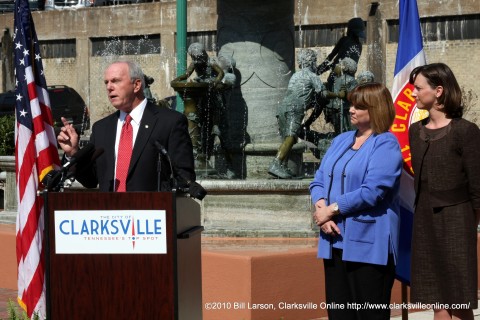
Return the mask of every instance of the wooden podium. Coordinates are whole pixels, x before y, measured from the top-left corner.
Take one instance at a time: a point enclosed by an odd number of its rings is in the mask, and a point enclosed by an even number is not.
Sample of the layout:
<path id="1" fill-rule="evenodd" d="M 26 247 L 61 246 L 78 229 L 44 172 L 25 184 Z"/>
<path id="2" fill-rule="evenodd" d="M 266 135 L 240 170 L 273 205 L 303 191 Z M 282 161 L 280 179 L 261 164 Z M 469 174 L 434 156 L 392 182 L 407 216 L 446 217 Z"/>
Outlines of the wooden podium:
<path id="1" fill-rule="evenodd" d="M 169 192 L 138 192 L 116 193 L 88 192 L 67 192 L 61 193 L 51 192 L 46 195 L 45 213 L 47 314 L 48 320 L 69 319 L 137 319 L 190 320 L 202 319 L 201 252 L 200 206 L 195 200 Z M 55 211 L 78 210 L 89 212 L 104 210 L 165 210 L 166 238 L 166 254 L 160 254 L 63 254 L 56 253 Z"/>

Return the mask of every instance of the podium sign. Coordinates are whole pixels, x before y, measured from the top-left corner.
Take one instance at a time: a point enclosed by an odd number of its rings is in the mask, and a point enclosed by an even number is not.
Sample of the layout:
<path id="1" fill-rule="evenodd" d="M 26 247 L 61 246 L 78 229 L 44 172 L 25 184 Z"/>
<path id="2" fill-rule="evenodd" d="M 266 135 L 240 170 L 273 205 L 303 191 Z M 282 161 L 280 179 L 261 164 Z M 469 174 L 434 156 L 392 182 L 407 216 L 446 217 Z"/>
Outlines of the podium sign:
<path id="1" fill-rule="evenodd" d="M 56 210 L 54 214 L 55 224 L 55 254 L 167 254 L 166 243 L 166 210 Z"/>

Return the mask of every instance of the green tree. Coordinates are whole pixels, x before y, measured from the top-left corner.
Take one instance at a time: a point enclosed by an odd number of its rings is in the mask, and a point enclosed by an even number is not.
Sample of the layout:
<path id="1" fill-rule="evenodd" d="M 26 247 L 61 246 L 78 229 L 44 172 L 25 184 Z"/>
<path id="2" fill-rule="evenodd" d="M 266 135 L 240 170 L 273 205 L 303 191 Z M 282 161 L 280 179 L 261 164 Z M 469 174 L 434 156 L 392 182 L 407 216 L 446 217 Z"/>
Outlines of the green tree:
<path id="1" fill-rule="evenodd" d="M 15 116 L 11 115 L 7 116 L 0 117 L 0 155 L 14 155 L 15 149 Z"/>

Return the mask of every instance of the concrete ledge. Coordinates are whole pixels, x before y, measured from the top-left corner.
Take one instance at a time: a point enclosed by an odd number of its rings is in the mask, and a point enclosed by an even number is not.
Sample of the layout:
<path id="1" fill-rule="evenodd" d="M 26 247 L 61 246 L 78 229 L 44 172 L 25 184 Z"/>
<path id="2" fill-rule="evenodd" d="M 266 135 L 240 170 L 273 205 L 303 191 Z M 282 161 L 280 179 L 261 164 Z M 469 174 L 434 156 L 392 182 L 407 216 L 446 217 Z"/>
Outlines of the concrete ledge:
<path id="1" fill-rule="evenodd" d="M 285 320 L 289 319 L 300 320 L 327 319 L 327 312 L 325 308 L 325 295 L 323 261 L 316 258 L 317 246 L 317 239 L 283 239 L 279 238 L 261 239 L 247 239 L 203 238 L 202 250 L 203 298 L 204 305 L 203 320 Z M 392 293 L 392 302 L 401 303 L 401 283 L 396 280 Z M 392 316 L 401 315 L 401 310 L 392 310 Z"/>
<path id="2" fill-rule="evenodd" d="M 243 320 L 257 319 L 268 320 L 288 319 L 305 320 L 326 317 L 326 312 L 319 307 L 320 303 L 325 300 L 323 285 L 323 262 L 315 258 L 316 246 L 316 239 L 239 239 L 235 240 L 217 239 L 204 239 L 202 257 L 204 320 L 236 319 Z M 293 309 L 296 304 L 303 304 L 303 310 Z"/>
<path id="3" fill-rule="evenodd" d="M 312 223 L 312 206 L 308 189 L 310 180 L 292 180 L 264 179 L 262 180 L 210 180 L 198 181 L 208 192 L 208 196 L 201 202 L 202 214 L 202 224 L 205 228 L 204 236 L 229 237 L 302 237 L 315 237 L 318 228 Z"/>
<path id="4" fill-rule="evenodd" d="M 323 261 L 316 258 L 318 240 L 314 238 L 303 239 L 267 238 L 202 238 L 202 264 L 203 298 L 204 305 L 203 320 L 304 320 L 327 319 L 327 312 L 325 308 L 325 295 Z M 391 303 L 402 304 L 402 285 L 399 281 L 395 281 L 392 291 Z M 391 310 L 391 317 L 401 316 L 402 310 Z M 306 309 L 287 309 L 295 307 L 295 303 L 301 305 Z M 424 310 L 409 310 L 409 312 L 426 311 Z M 480 257 L 480 245 L 477 250 Z M 254 309 L 260 307 L 269 309 Z M 480 244 L 480 235 L 477 240 Z M 409 292 L 407 287 L 407 297 Z"/>
<path id="5" fill-rule="evenodd" d="M 9 211 L 0 211 L 0 224 L 14 224 L 14 226 L 16 222 L 17 212 Z"/>

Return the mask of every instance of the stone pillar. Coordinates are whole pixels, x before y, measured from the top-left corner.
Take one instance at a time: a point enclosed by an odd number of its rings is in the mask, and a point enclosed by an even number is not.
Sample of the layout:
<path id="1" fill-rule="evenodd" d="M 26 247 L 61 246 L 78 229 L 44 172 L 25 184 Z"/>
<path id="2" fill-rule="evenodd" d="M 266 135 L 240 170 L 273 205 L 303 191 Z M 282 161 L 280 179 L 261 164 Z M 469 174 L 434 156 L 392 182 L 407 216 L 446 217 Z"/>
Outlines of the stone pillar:
<path id="1" fill-rule="evenodd" d="M 227 99 L 228 134 L 229 148 L 236 156 L 237 161 L 241 160 L 242 166 L 236 166 L 237 176 L 252 178 L 264 178 L 268 176 L 267 171 L 269 165 L 276 153 L 280 144 L 276 115 L 278 104 L 283 98 L 290 78 L 295 69 L 294 44 L 294 0 L 267 0 L 263 1 L 247 0 L 242 1 L 232 0 L 217 1 L 217 10 L 218 18 L 217 27 L 218 47 L 222 55 L 232 57 L 236 62 L 237 83 Z M 295 170 L 300 162 L 298 157 L 292 163 L 291 167 Z M 238 170 L 245 171 L 239 174 Z"/>
<path id="2" fill-rule="evenodd" d="M 375 77 L 375 81 L 381 83 L 386 83 L 386 68 L 387 70 L 386 61 L 386 33 L 379 4 L 376 2 L 371 2 L 370 12 L 367 21 L 366 37 L 367 47 L 367 69 L 373 73 Z"/>
<path id="3" fill-rule="evenodd" d="M 4 93 L 5 92 L 15 89 L 14 68 L 13 55 L 13 40 L 8 27 L 3 30 L 3 35 L 1 39 L 1 53 L 0 58 L 1 56 L 2 70 L 2 82 L 1 87 Z"/>
<path id="4" fill-rule="evenodd" d="M 15 161 L 15 156 L 0 156 L 0 170 L 6 172 L 6 177 L 4 191 L 4 211 L 0 212 L 0 222 L 13 223 L 16 221 L 16 217 L 18 209 L 16 191 Z"/>
<path id="5" fill-rule="evenodd" d="M 91 54 L 90 53 L 91 42 L 87 36 L 83 36 L 81 37 L 77 37 L 76 41 L 77 45 L 76 67 L 77 69 L 76 86 L 75 88 L 84 99 L 89 107 L 90 103 L 86 98 L 90 96 L 89 87 L 89 80 L 91 76 L 90 71 L 90 66 L 89 62 Z"/>

